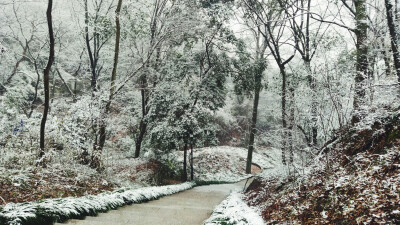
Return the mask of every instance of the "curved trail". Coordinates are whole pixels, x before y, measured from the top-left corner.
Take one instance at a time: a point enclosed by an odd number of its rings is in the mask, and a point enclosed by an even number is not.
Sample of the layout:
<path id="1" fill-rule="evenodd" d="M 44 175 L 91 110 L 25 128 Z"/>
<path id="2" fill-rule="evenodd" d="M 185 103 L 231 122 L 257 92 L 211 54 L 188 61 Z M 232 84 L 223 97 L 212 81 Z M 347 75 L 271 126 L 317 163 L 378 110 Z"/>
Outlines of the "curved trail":
<path id="1" fill-rule="evenodd" d="M 242 181 L 234 184 L 211 185 L 196 187 L 192 189 L 145 203 L 126 206 L 105 213 L 101 213 L 95 217 L 86 217 L 85 220 L 71 220 L 63 224 L 90 225 L 170 225 L 201 225 L 203 221 L 209 218 L 214 208 L 228 196 L 233 191 L 237 190 L 242 191 L 247 180 Z"/>

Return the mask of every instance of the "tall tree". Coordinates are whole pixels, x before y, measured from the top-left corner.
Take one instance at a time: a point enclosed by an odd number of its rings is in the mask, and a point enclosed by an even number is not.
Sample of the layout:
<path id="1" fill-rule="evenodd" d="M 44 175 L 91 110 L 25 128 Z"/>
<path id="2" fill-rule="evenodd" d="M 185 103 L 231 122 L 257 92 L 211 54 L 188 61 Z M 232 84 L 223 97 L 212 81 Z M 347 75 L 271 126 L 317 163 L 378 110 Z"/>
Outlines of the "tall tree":
<path id="1" fill-rule="evenodd" d="M 150 59 L 147 63 L 147 71 L 141 74 L 140 80 L 141 106 L 141 113 L 142 113 L 139 125 L 139 129 L 135 144 L 135 158 L 139 157 L 142 144 L 145 135 L 147 131 L 148 125 L 146 119 L 146 117 L 149 111 L 149 107 L 148 103 L 150 98 L 150 90 L 151 84 L 149 85 L 150 74 L 145 74 L 150 72 L 151 63 Z M 157 50 L 155 67 L 158 67 L 159 58 L 160 58 L 161 45 L 160 38 L 161 32 L 165 24 L 163 24 L 162 16 L 167 9 L 166 7 L 169 0 L 155 0 L 154 6 L 151 17 L 150 24 L 150 34 L 149 49 L 156 48 Z M 154 87 L 156 85 L 156 81 L 152 86 Z M 172 6 L 175 4 L 173 1 Z"/>
<path id="2" fill-rule="evenodd" d="M 366 113 L 363 107 L 367 103 L 366 98 L 366 92 L 369 68 L 368 55 L 369 51 L 368 42 L 368 31 L 369 26 L 368 24 L 370 20 L 367 13 L 367 0 L 352 0 L 352 4 L 350 4 L 345 0 L 340 1 L 353 17 L 355 22 L 355 28 L 350 28 L 345 24 L 341 24 L 334 21 L 329 21 L 311 16 L 314 19 L 318 21 L 339 26 L 339 27 L 344 28 L 353 33 L 354 33 L 356 41 L 356 73 L 354 78 L 355 84 L 353 100 L 353 115 L 351 121 L 352 124 L 358 123 L 365 115 Z"/>
<path id="3" fill-rule="evenodd" d="M 286 107 L 287 109 L 287 77 L 288 79 L 287 65 L 294 57 L 296 53 L 286 56 L 282 50 L 284 45 L 290 45 L 288 41 L 282 43 L 282 39 L 286 31 L 286 21 L 290 20 L 287 14 L 284 13 L 284 9 L 280 7 L 278 2 L 270 0 L 262 0 L 258 1 L 250 0 L 245 0 L 245 3 L 249 11 L 256 15 L 255 24 L 257 24 L 257 28 L 264 38 L 264 40 L 275 61 L 278 66 L 282 80 L 281 91 L 281 108 L 282 126 L 283 130 L 282 135 L 282 162 L 286 165 L 286 159 L 285 155 L 287 142 L 287 128 L 288 128 Z"/>
<path id="4" fill-rule="evenodd" d="M 356 38 L 356 66 L 355 87 L 355 91 L 353 105 L 354 112 L 352 120 L 352 124 L 359 122 L 363 117 L 366 112 L 363 111 L 362 108 L 366 103 L 366 83 L 368 75 L 368 69 L 369 65 L 368 60 L 368 45 L 367 40 L 368 36 L 368 24 L 367 5 L 366 0 L 353 0 L 355 11 L 352 11 L 349 6 L 350 11 L 354 13 L 356 25 L 354 31 Z M 346 0 L 341 1 L 347 6 Z"/>
<path id="5" fill-rule="evenodd" d="M 120 15 L 122 4 L 122 0 L 118 0 L 118 2 L 117 7 L 115 12 L 116 28 L 115 46 L 114 51 L 114 59 L 112 72 L 111 77 L 111 81 L 109 93 L 109 98 L 106 104 L 104 111 L 102 120 L 100 122 L 99 137 L 100 135 L 99 141 L 99 145 L 97 150 L 101 152 L 104 146 L 106 139 L 106 123 L 104 120 L 108 115 L 110 111 L 111 107 L 111 104 L 114 96 L 115 88 L 115 84 L 117 76 L 117 69 L 118 65 L 121 34 Z M 92 163 L 94 163 L 93 167 L 98 167 L 98 159 L 96 160 L 92 160 Z M 96 154 L 94 155 L 98 155 L 100 154 Z"/>
<path id="6" fill-rule="evenodd" d="M 257 133 L 257 122 L 259 101 L 262 88 L 262 82 L 263 74 L 266 68 L 265 52 L 267 48 L 266 42 L 260 31 L 252 26 L 254 21 L 250 20 L 246 20 L 246 25 L 251 31 L 255 46 L 254 45 L 255 52 L 253 56 L 250 54 L 245 52 L 239 44 L 238 48 L 240 57 L 238 61 L 236 61 L 234 65 L 238 71 L 234 80 L 235 84 L 235 92 L 239 95 L 245 94 L 253 98 L 253 104 L 251 117 L 249 130 L 248 151 L 246 163 L 246 173 L 249 174 L 251 173 L 252 158 L 254 150 L 255 141 L 255 137 Z M 247 14 L 246 17 L 251 17 L 252 15 Z"/>
<path id="7" fill-rule="evenodd" d="M 290 28 L 292 31 L 295 43 L 294 47 L 301 56 L 307 73 L 307 81 L 312 94 L 310 107 L 311 117 L 311 136 L 309 144 L 315 148 L 317 144 L 318 130 L 318 117 L 317 119 L 318 105 L 316 99 L 316 81 L 315 74 L 312 73 L 311 63 L 316 53 L 317 48 L 325 33 L 321 26 L 311 27 L 311 4 L 312 0 L 278 0 L 281 7 L 283 9 L 290 19 L 288 20 Z M 311 33 L 312 30 L 314 34 Z"/>
<path id="8" fill-rule="evenodd" d="M 40 131 L 40 149 L 39 160 L 43 160 L 43 156 L 45 155 L 45 130 L 46 124 L 49 108 L 49 76 L 53 62 L 54 62 L 55 50 L 55 42 L 53 30 L 52 19 L 52 12 L 53 0 L 48 0 L 48 6 L 46 14 L 47 18 L 47 22 L 49 34 L 50 42 L 50 49 L 48 62 L 45 69 L 44 70 L 44 74 L 43 78 L 44 86 L 45 99 L 44 104 L 44 110 L 41 122 Z M 43 161 L 39 161 L 43 164 L 44 166 Z"/>
<path id="9" fill-rule="evenodd" d="M 400 58 L 398 45 L 399 35 L 398 27 L 395 22 L 395 16 L 392 15 L 395 14 L 395 13 L 393 9 L 394 8 L 390 0 L 385 0 L 386 13 L 387 17 L 387 21 L 391 39 L 391 46 L 393 55 L 395 70 L 396 68 L 396 72 L 398 79 L 399 84 L 400 82 Z"/>
<path id="10" fill-rule="evenodd" d="M 101 15 L 101 11 L 104 7 L 105 1 L 101 0 L 97 0 L 93 1 L 94 5 L 94 14 L 92 17 L 89 12 L 88 0 L 84 0 L 85 20 L 85 42 L 88 55 L 90 63 L 91 81 L 92 95 L 97 91 L 97 81 L 100 74 L 103 68 L 103 66 L 99 64 L 100 60 L 100 55 L 103 48 L 110 38 L 112 34 L 108 31 L 111 29 L 107 20 L 104 16 Z M 112 7 L 112 2 L 106 9 L 105 14 L 109 14 L 108 13 Z M 92 30 L 89 29 L 92 24 Z M 92 31 L 92 37 L 90 35 Z"/>
<path id="11" fill-rule="evenodd" d="M 265 69 L 265 62 L 263 56 L 265 51 L 265 47 L 261 48 L 257 42 L 257 47 L 256 60 L 255 65 L 253 70 L 254 82 L 254 86 L 253 105 L 251 123 L 249 133 L 249 138 L 248 151 L 246 165 L 246 173 L 249 174 L 251 173 L 252 159 L 254 148 L 255 140 L 255 136 L 257 132 L 257 123 L 258 109 L 260 94 L 262 87 L 262 81 L 263 73 Z"/>

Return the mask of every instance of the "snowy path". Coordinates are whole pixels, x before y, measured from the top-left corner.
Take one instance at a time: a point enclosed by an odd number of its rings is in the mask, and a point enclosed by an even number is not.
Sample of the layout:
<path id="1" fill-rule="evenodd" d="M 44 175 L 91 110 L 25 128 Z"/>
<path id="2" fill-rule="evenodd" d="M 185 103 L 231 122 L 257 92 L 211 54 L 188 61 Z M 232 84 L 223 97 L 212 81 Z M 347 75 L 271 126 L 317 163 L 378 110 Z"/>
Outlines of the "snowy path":
<path id="1" fill-rule="evenodd" d="M 63 224 L 90 225 L 161 225 L 201 225 L 203 221 L 209 218 L 214 208 L 226 198 L 232 190 L 243 190 L 246 180 L 233 184 L 212 185 L 196 187 L 192 189 L 176 194 L 164 197 L 163 198 L 145 203 L 122 207 L 117 210 L 113 210 L 106 213 L 102 213 L 95 217 L 88 217 L 84 220 L 71 220 Z"/>

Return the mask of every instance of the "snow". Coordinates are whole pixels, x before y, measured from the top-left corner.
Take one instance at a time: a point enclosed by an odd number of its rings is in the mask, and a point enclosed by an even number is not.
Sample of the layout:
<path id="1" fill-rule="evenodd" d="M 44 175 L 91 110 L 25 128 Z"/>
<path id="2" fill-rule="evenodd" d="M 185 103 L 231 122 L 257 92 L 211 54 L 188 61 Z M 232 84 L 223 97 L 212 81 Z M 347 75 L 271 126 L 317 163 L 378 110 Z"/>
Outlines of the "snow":
<path id="1" fill-rule="evenodd" d="M 230 196 L 214 209 L 213 213 L 210 218 L 205 221 L 202 225 L 209 225 L 228 224 L 245 225 L 249 224 L 254 225 L 262 225 L 267 224 L 263 220 L 261 216 L 259 215 L 242 200 L 242 194 L 235 192 L 230 194 Z"/>
<path id="2" fill-rule="evenodd" d="M 235 182 L 252 176 L 245 173 L 245 168 L 247 156 L 247 149 L 243 148 L 226 146 L 217 146 L 215 147 L 210 147 L 194 149 L 194 169 L 195 173 L 194 175 L 196 180 L 211 181 L 220 181 Z M 275 159 L 266 157 L 254 151 L 253 156 L 253 163 L 261 167 L 262 170 L 269 170 L 276 167 L 276 163 Z M 175 152 L 168 156 L 170 158 L 175 158 L 179 166 L 179 168 L 183 161 L 183 152 Z M 188 153 L 188 159 L 190 156 L 190 150 Z"/>
<path id="3" fill-rule="evenodd" d="M 135 203 L 156 199 L 163 196 L 172 194 L 192 188 L 195 183 L 183 183 L 183 184 L 164 186 L 139 188 L 140 189 L 120 189 L 113 192 L 108 192 L 97 195 L 92 195 L 76 198 L 72 197 L 53 199 L 49 199 L 42 201 L 23 203 L 10 203 L 4 206 L 0 211 L 0 219 L 5 218 L 8 222 L 9 225 L 16 225 L 23 224 L 24 221 L 28 219 L 37 217 L 39 215 L 47 215 L 57 219 L 58 222 L 63 218 L 71 218 L 78 217 L 82 215 L 87 215 L 112 209 L 128 204 Z"/>

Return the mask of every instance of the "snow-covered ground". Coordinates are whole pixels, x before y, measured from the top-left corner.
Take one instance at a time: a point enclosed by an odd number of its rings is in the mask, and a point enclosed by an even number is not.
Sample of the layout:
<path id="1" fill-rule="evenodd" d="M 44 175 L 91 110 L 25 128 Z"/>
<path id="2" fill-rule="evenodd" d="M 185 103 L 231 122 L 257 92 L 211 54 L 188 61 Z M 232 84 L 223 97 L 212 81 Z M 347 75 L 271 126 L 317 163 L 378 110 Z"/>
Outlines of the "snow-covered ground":
<path id="1" fill-rule="evenodd" d="M 247 157 L 247 149 L 243 148 L 224 146 L 218 146 L 216 147 L 210 147 L 195 149 L 193 154 L 194 160 L 194 171 L 195 180 L 212 181 L 228 181 L 234 182 L 249 177 L 245 172 L 246 161 Z M 253 156 L 253 163 L 261 167 L 262 171 L 266 171 L 276 167 L 279 164 L 274 157 L 267 157 L 254 151 Z M 183 159 L 183 152 L 176 152 L 169 156 L 175 158 L 179 166 L 181 166 Z M 188 153 L 188 166 L 190 157 Z"/>
<path id="2" fill-rule="evenodd" d="M 214 209 L 213 213 L 209 219 L 205 221 L 203 225 L 217 225 L 226 224 L 247 225 L 262 225 L 267 224 L 263 221 L 262 217 L 246 204 L 242 199 L 243 195 L 239 193 L 235 192 L 230 195 L 230 196 Z"/>

